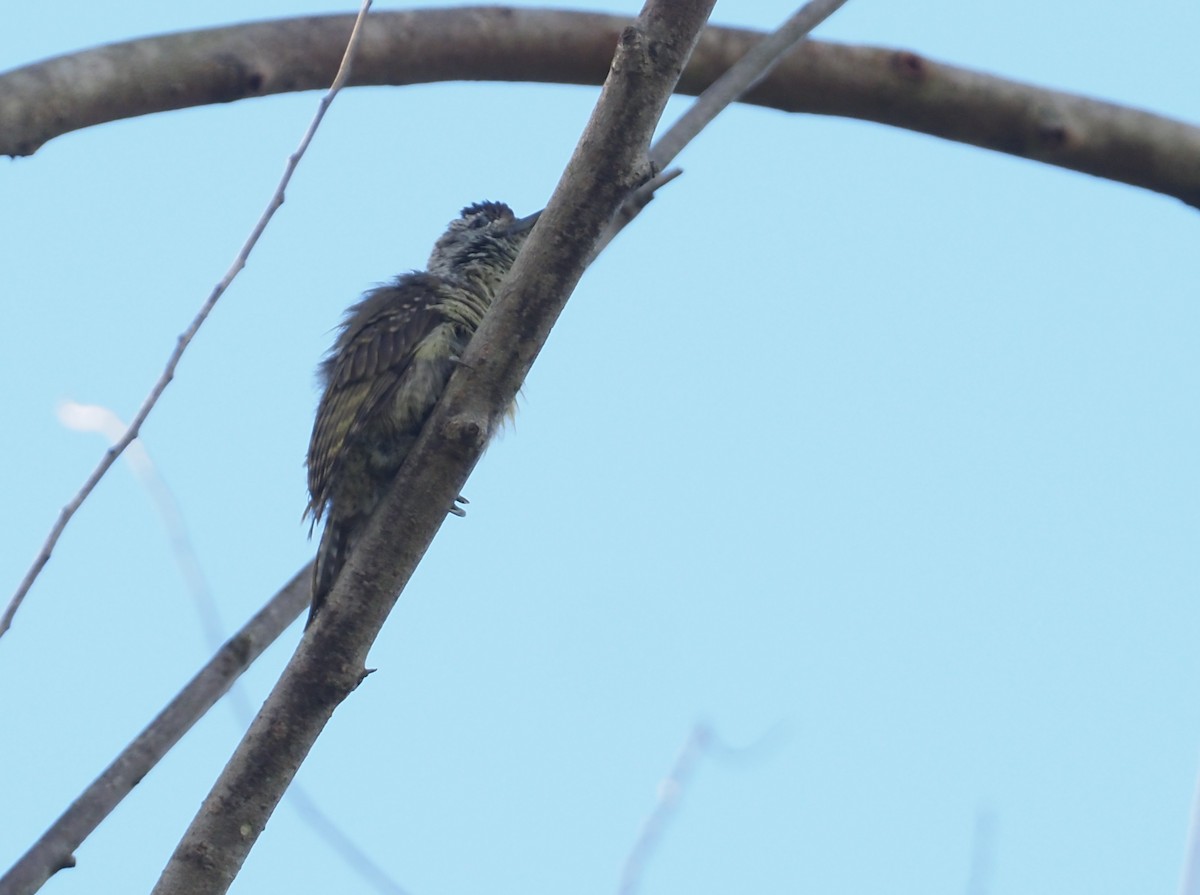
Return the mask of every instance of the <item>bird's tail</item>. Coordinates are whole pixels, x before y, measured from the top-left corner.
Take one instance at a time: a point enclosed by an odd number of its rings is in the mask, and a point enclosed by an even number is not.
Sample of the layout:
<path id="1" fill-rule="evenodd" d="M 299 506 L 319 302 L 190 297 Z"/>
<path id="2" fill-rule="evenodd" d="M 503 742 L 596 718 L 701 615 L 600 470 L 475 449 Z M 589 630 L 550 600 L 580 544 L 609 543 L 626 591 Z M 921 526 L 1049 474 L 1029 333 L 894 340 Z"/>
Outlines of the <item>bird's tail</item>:
<path id="1" fill-rule="evenodd" d="M 331 591 L 349 555 L 360 526 L 354 522 L 338 522 L 331 518 L 327 522 L 320 541 L 314 565 L 312 589 L 312 599 L 309 616 L 306 626 L 310 625 L 325 600 Z"/>

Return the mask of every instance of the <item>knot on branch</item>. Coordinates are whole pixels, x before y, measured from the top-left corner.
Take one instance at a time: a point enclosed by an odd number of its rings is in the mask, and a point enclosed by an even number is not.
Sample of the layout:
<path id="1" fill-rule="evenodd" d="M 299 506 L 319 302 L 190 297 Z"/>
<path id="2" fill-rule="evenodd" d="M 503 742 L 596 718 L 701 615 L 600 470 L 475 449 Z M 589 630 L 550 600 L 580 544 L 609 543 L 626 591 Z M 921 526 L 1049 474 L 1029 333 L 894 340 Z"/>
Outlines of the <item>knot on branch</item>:
<path id="1" fill-rule="evenodd" d="M 1062 116 L 1058 110 L 1050 108 L 1044 108 L 1039 110 L 1034 131 L 1034 136 L 1040 149 L 1049 152 L 1057 152 L 1067 147 L 1074 142 L 1074 135 L 1066 120 Z"/>
<path id="2" fill-rule="evenodd" d="M 908 51 L 899 51 L 893 53 L 890 61 L 892 70 L 903 80 L 919 83 L 924 81 L 928 74 L 928 67 L 926 61 L 918 54 Z"/>
<path id="3" fill-rule="evenodd" d="M 488 420 L 479 414 L 471 413 L 462 413 L 451 417 L 445 424 L 444 433 L 447 440 L 465 452 L 481 451 L 488 439 L 491 429 Z"/>

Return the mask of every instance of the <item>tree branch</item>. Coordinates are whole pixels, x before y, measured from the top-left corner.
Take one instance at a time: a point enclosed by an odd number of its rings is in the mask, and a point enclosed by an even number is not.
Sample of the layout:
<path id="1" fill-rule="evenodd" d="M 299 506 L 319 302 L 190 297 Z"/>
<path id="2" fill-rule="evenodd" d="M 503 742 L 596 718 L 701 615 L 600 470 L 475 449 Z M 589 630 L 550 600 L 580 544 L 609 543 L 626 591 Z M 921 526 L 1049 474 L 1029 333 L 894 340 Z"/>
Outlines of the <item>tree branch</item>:
<path id="1" fill-rule="evenodd" d="M 322 610 L 167 865 L 153 892 L 158 895 L 225 892 L 297 769 L 335 708 L 367 675 L 363 663 L 378 631 L 485 445 L 494 421 L 502 418 L 591 254 L 592 248 L 626 196 L 648 175 L 647 148 L 654 128 L 710 10 L 713 0 L 650 0 L 635 26 L 623 30 L 604 90 L 567 170 L 500 294 L 383 503 L 379 506 Z"/>
<path id="2" fill-rule="evenodd" d="M 796 48 L 743 101 L 786 111 L 843 116 L 872 121 L 1011 154 L 1163 193 L 1200 208 L 1200 128 L 1155 114 L 938 63 L 910 52 L 809 41 Z M 327 86 L 332 77 L 354 17 L 346 15 L 281 20 L 134 40 L 47 60 L 0 75 L 0 154 L 27 155 L 55 136 L 103 122 L 166 110 Z M 350 83 L 357 85 L 397 85 L 448 80 L 486 80 L 600 84 L 614 44 L 627 19 L 602 14 L 495 7 L 379 12 L 370 17 Z M 676 89 L 691 96 L 700 93 L 764 36 L 756 31 L 711 27 L 706 30 Z"/>
<path id="3" fill-rule="evenodd" d="M 228 691 L 235 681 L 309 605 L 312 570 L 311 562 L 296 574 L 245 626 L 227 641 L 180 692 L 0 879 L 0 892 L 21 895 L 35 892 L 57 871 L 74 866 L 74 851 L 204 714 Z"/>
<path id="4" fill-rule="evenodd" d="M 813 29 L 844 4 L 846 0 L 809 0 L 779 28 L 754 45 L 702 92 L 694 104 L 657 141 L 651 152 L 652 161 L 660 170 L 670 164 L 690 141 L 732 103 L 740 99 L 775 68 L 786 53 L 806 37 Z"/>
<path id="5" fill-rule="evenodd" d="M 233 684 L 266 647 L 283 632 L 307 603 L 311 564 L 291 580 L 235 637 L 218 649 L 217 654 L 34 844 L 0 881 L 0 892 L 33 893 L 59 870 L 74 865 L 73 852 L 183 735 Z M 809 30 L 843 4 L 845 0 L 812 0 L 769 38 L 758 45 L 709 89 L 653 146 L 648 155 L 655 168 L 677 153 L 726 107 L 767 72 L 786 48 L 805 36 Z M 627 200 L 593 254 L 593 259 L 614 234 L 634 219 L 651 197 L 649 192 L 632 208 Z M 338 841 L 343 849 L 348 844 L 301 792 L 293 788 L 290 795 L 300 800 L 306 819 L 315 816 L 324 834 Z M 128 427 L 114 417 L 109 427 L 110 440 L 118 440 Z M 641 186 L 634 195 L 669 181 L 675 175 L 665 175 Z M 145 460 L 153 480 L 153 465 Z"/>
<path id="6" fill-rule="evenodd" d="M 708 749 L 712 738 L 712 732 L 706 724 L 697 723 L 692 728 L 666 776 L 659 782 L 657 798 L 650 813 L 645 819 L 623 866 L 617 891 L 619 895 L 633 895 L 640 886 L 648 858 L 656 848 L 669 821 L 690 781 L 699 760 Z"/>
<path id="7" fill-rule="evenodd" d="M 631 193 L 595 248 L 595 255 L 599 255 L 623 228 L 629 224 L 653 198 L 657 190 L 683 172 L 678 169 L 663 170 L 709 124 L 732 103 L 737 101 L 773 69 L 788 50 L 807 37 L 808 33 L 844 4 L 846 0 L 809 0 L 778 29 L 762 39 L 700 94 L 695 103 L 682 114 L 651 147 L 648 156 L 656 175 Z"/>

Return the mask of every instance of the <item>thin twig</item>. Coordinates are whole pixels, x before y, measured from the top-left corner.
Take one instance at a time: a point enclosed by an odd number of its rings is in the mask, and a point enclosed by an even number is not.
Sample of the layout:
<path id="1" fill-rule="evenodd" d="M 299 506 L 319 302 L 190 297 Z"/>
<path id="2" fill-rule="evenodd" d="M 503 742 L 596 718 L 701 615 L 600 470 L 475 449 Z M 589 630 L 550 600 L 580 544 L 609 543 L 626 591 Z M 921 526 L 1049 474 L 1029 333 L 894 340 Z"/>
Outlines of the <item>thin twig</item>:
<path id="1" fill-rule="evenodd" d="M 64 507 L 33 563 L 0 617 L 0 637 L 7 631 L 17 610 L 45 565 L 67 524 L 124 450 L 135 440 L 142 425 L 174 376 L 181 357 L 223 294 L 246 263 L 249 256 L 277 210 L 283 204 L 286 189 L 299 162 L 305 153 L 334 98 L 346 81 L 362 30 L 362 24 L 373 0 L 363 0 L 338 71 L 330 87 L 324 96 L 296 151 L 289 156 L 284 172 L 267 206 L 226 273 L 214 288 L 188 327 L 179 337 L 162 373 L 122 436 L 105 454 L 73 499 Z"/>
<path id="2" fill-rule="evenodd" d="M 709 724 L 697 723 L 690 732 L 668 774 L 660 784 L 656 802 L 644 822 L 624 863 L 617 895 L 632 895 L 640 884 L 646 865 L 656 849 L 668 824 L 689 784 L 699 759 L 704 758 L 715 759 L 725 763 L 746 761 L 761 758 L 764 753 L 779 744 L 787 736 L 783 723 L 777 723 L 753 741 L 745 745 L 735 746 L 725 742 Z"/>
<path id="3" fill-rule="evenodd" d="M 190 595 L 200 623 L 205 645 L 210 652 L 218 649 L 227 637 L 226 629 L 185 523 L 184 517 L 171 490 L 159 472 L 143 441 L 140 437 L 130 443 L 124 454 L 124 458 L 138 481 L 151 498 L 167 536 L 176 565 Z M 57 409 L 58 420 L 73 431 L 98 433 L 114 446 L 128 429 L 128 425 L 109 407 L 64 400 Z M 230 695 L 235 701 L 235 710 L 248 724 L 251 708 L 240 688 L 234 688 Z"/>
<path id="4" fill-rule="evenodd" d="M 616 236 L 637 217 L 656 196 L 657 190 L 682 175 L 683 171 L 678 168 L 672 168 L 656 175 L 632 192 L 624 202 L 602 236 L 593 253 L 592 258 L 588 261 L 589 266 L 609 245 Z"/>
<path id="5" fill-rule="evenodd" d="M 651 160 L 660 171 L 671 163 L 688 143 L 693 139 L 727 107 L 742 97 L 771 72 L 785 54 L 822 22 L 844 4 L 847 0 L 810 0 L 775 31 L 757 43 L 705 90 L 678 120 L 656 142 L 651 151 Z"/>
<path id="6" fill-rule="evenodd" d="M 678 169 L 663 171 L 693 139 L 727 107 L 740 99 L 772 71 L 786 53 L 802 40 L 818 25 L 844 4 L 848 0 L 810 0 L 776 30 L 754 45 L 703 92 L 696 100 L 654 144 L 649 152 L 649 159 L 655 171 L 662 172 L 633 192 L 609 226 L 595 252 L 597 257 L 608 245 L 646 206 L 654 197 L 656 190 L 683 173 Z"/>
<path id="7" fill-rule="evenodd" d="M 1200 895 L 1200 777 L 1198 777 L 1194 788 L 1185 845 L 1185 852 L 1179 891 L 1180 895 Z"/>
<path id="8" fill-rule="evenodd" d="M 698 761 L 707 750 L 712 737 L 711 731 L 707 725 L 698 723 L 693 727 L 680 750 L 667 775 L 659 784 L 657 798 L 651 811 L 645 820 L 623 866 L 617 895 L 632 895 L 641 881 L 646 861 L 655 848 L 688 783 Z"/>
<path id="9" fill-rule="evenodd" d="M 995 813 L 991 809 L 981 808 L 977 813 L 972 838 L 970 863 L 966 885 L 964 891 L 965 895 L 987 895 L 992 881 L 997 822 Z"/>
<path id="10" fill-rule="evenodd" d="M 330 818 L 305 789 L 294 782 L 288 789 L 285 798 L 308 826 L 331 848 L 369 885 L 378 892 L 387 895 L 409 895 L 408 891 L 398 883 L 337 824 Z"/>

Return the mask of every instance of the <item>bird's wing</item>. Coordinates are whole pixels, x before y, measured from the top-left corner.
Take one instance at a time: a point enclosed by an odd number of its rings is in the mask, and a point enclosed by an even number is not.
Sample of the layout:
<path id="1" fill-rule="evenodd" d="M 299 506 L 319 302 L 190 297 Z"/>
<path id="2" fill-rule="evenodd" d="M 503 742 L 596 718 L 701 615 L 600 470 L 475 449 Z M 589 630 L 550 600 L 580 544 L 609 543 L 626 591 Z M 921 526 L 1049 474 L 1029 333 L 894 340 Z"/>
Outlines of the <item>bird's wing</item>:
<path id="1" fill-rule="evenodd" d="M 398 285 L 377 290 L 350 311 L 345 327 L 324 367 L 326 388 L 319 405 L 308 452 L 308 481 L 311 498 L 307 513 L 318 521 L 329 498 L 330 482 L 346 444 L 388 400 L 423 339 L 445 320 L 428 294 L 414 296 L 415 300 L 407 301 Z"/>

